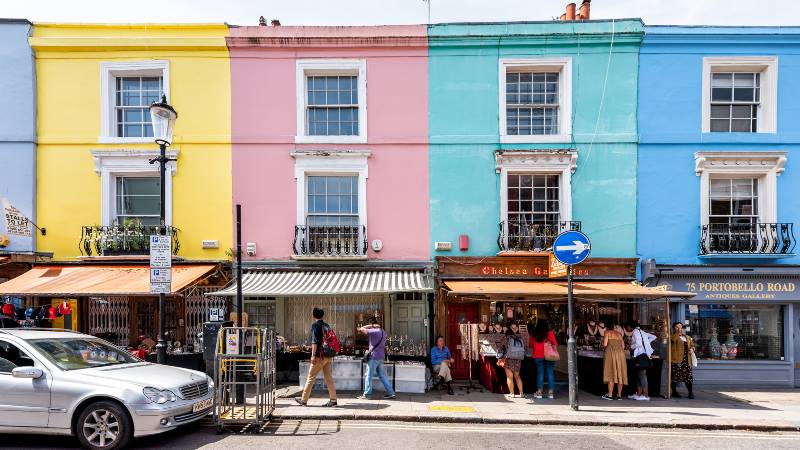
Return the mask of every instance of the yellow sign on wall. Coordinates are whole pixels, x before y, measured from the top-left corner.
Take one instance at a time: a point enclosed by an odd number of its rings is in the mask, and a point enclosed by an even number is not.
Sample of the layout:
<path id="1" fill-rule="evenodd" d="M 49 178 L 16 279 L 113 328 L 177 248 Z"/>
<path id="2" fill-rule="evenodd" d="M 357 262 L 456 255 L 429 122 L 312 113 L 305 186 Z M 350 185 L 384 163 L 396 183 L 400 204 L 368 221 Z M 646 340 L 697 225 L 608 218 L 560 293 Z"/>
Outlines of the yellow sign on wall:
<path id="1" fill-rule="evenodd" d="M 560 262 L 555 258 L 552 252 L 549 255 L 549 265 L 548 278 L 558 278 L 567 276 L 568 272 L 568 266 Z"/>

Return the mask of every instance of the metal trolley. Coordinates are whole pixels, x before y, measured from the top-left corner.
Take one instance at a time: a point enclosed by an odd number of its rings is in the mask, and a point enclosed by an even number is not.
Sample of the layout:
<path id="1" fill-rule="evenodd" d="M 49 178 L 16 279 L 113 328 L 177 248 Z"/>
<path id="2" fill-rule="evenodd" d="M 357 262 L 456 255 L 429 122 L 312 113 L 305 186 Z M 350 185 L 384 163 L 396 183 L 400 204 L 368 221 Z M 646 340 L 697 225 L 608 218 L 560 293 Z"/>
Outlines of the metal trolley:
<path id="1" fill-rule="evenodd" d="M 236 426 L 259 433 L 263 424 L 270 420 L 275 408 L 275 399 L 276 395 L 275 384 L 276 377 L 275 372 L 276 361 L 274 331 L 253 327 L 224 327 L 219 330 L 215 355 L 214 378 L 215 383 L 214 412 L 214 422 L 217 428 L 217 433 L 221 433 L 227 426 Z"/>

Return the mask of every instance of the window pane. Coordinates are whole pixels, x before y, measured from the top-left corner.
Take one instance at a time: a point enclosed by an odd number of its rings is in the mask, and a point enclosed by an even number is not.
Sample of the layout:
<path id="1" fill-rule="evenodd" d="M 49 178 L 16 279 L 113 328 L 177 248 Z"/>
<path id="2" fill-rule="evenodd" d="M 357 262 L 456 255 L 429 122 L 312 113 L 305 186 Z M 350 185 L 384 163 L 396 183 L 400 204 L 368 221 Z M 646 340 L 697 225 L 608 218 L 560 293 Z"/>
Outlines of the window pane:
<path id="1" fill-rule="evenodd" d="M 695 341 L 697 357 L 701 359 L 771 360 L 784 360 L 784 310 L 782 305 L 750 304 L 685 305 L 685 311 L 689 324 L 687 332 Z"/>
<path id="2" fill-rule="evenodd" d="M 741 120 L 743 119 L 733 119 L 731 122 L 731 132 L 751 132 L 751 121 L 747 119 Z"/>
<path id="3" fill-rule="evenodd" d="M 751 88 L 734 88 L 734 101 L 741 102 L 750 102 L 754 101 L 754 90 Z"/>
<path id="4" fill-rule="evenodd" d="M 731 192 L 731 180 L 723 178 L 724 179 L 710 179 L 710 197 L 721 197 L 726 198 L 730 196 Z"/>
<path id="5" fill-rule="evenodd" d="M 730 131 L 730 121 L 727 119 L 722 120 L 716 119 L 712 119 L 710 125 L 710 131 L 715 132 L 725 132 Z"/>
<path id="6" fill-rule="evenodd" d="M 712 73 L 712 87 L 732 87 L 732 73 Z"/>

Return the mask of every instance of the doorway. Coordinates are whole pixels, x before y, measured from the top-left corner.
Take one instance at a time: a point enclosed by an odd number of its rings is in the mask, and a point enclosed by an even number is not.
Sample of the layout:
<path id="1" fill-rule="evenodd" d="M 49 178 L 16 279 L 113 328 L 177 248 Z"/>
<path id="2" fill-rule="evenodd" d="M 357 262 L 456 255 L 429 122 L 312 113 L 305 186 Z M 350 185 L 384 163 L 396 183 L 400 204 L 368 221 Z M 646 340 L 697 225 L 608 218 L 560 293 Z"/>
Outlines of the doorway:
<path id="1" fill-rule="evenodd" d="M 447 314 L 447 327 L 446 344 L 451 351 L 455 362 L 452 368 L 451 373 L 454 379 L 465 379 L 469 378 L 469 361 L 462 359 L 461 354 L 461 339 L 459 333 L 459 324 L 468 323 L 477 323 L 478 319 L 478 305 L 474 303 L 470 304 L 458 303 L 452 303 L 448 305 Z M 477 368 L 479 364 L 473 364 L 473 369 Z"/>

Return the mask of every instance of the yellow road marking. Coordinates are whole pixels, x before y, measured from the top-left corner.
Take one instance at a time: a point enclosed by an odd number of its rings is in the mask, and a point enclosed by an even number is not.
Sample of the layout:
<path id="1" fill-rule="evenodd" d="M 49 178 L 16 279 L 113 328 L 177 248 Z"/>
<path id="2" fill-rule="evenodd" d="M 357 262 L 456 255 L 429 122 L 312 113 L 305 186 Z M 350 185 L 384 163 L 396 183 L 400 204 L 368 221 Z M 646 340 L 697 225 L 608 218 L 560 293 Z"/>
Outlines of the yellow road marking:
<path id="1" fill-rule="evenodd" d="M 428 406 L 428 409 L 431 411 L 457 412 L 467 413 L 476 412 L 476 408 L 469 406 Z"/>

